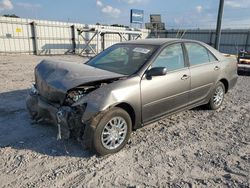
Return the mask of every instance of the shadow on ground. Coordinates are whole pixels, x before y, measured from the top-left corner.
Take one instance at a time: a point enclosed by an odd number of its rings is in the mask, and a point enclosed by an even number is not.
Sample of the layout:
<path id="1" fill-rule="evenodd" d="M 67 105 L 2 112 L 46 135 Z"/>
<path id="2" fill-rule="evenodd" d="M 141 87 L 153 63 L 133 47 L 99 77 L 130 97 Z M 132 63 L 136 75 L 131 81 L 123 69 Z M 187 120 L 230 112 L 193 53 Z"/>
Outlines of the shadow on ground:
<path id="1" fill-rule="evenodd" d="M 250 76 L 250 70 L 246 71 L 239 71 L 238 69 L 238 75 L 243 76 Z"/>
<path id="2" fill-rule="evenodd" d="M 84 157 L 88 158 L 94 154 L 89 151 L 84 149 L 80 143 L 73 139 L 65 140 L 57 140 L 56 138 L 57 130 L 56 126 L 44 123 L 34 124 L 33 125 L 26 110 L 25 99 L 28 93 L 27 89 L 23 90 L 18 90 L 2 93 L 0 93 L 0 148 L 9 147 L 21 150 L 32 150 L 39 153 L 50 156 L 65 156 Z"/>

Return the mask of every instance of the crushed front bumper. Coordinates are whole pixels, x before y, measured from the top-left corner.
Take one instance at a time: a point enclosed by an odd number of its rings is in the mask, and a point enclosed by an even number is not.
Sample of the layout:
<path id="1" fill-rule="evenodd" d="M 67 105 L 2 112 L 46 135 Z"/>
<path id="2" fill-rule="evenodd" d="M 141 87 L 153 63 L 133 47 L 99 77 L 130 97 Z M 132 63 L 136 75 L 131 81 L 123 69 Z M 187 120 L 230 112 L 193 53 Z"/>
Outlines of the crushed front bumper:
<path id="1" fill-rule="evenodd" d="M 70 137 L 70 133 L 74 130 L 74 133 L 81 134 L 81 130 L 84 128 L 84 124 L 81 121 L 81 116 L 83 112 L 83 109 L 75 109 L 71 107 L 67 106 L 61 106 L 58 104 L 54 104 L 47 101 L 43 98 L 37 93 L 31 90 L 31 92 L 26 99 L 26 105 L 29 112 L 33 120 L 38 122 L 41 121 L 46 121 L 50 122 L 58 127 L 58 133 L 57 138 L 60 139 L 67 139 Z M 77 135 L 75 136 L 79 136 L 81 135 Z M 82 112 L 79 111 L 81 110 Z"/>

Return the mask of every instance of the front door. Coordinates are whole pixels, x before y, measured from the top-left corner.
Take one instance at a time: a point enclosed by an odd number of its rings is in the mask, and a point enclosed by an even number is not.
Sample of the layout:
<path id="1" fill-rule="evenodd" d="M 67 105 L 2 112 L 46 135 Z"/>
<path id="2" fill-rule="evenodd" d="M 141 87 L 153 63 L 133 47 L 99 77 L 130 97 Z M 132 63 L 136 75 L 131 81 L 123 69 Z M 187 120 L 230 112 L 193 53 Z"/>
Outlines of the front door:
<path id="1" fill-rule="evenodd" d="M 167 67 L 167 74 L 163 76 L 157 76 L 148 78 L 144 75 L 141 81 L 141 88 L 142 110 L 142 119 L 143 123 L 159 117 L 166 114 L 177 110 L 186 106 L 188 102 L 188 98 L 190 86 L 190 75 L 189 68 L 185 66 L 182 46 L 180 42 L 166 47 L 158 56 L 154 61 L 150 67 Z"/>

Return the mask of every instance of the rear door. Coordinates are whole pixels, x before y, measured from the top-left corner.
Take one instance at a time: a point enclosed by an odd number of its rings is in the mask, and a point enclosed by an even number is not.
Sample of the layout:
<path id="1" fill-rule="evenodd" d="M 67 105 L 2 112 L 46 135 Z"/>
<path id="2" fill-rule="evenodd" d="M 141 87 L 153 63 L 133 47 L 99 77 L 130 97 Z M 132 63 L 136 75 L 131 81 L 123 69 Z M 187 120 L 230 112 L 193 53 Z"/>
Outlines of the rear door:
<path id="1" fill-rule="evenodd" d="M 205 101 L 218 78 L 221 70 L 220 69 L 220 64 L 214 55 L 206 48 L 200 44 L 196 43 L 188 42 L 185 45 L 188 56 L 190 68 L 191 80 L 191 87 L 189 99 L 191 104 Z"/>
<path id="2" fill-rule="evenodd" d="M 188 101 L 188 94 L 190 87 L 190 74 L 189 69 L 186 65 L 184 59 L 182 44 L 178 43 L 166 47 L 158 56 L 154 61 L 150 67 L 167 67 L 167 74 L 163 76 L 156 76 L 149 79 L 144 75 L 141 81 L 141 88 L 142 110 L 142 116 L 143 122 L 146 122 L 161 116 L 165 114 L 179 109 L 187 105 Z"/>

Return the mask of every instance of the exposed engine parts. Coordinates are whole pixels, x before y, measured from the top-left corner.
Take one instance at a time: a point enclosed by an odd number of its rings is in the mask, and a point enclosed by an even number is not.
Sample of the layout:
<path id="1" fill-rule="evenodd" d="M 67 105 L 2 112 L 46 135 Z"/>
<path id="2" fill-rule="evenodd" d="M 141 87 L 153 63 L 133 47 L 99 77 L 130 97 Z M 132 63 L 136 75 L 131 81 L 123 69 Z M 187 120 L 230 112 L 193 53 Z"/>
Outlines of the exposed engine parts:
<path id="1" fill-rule="evenodd" d="M 91 87 L 85 86 L 87 87 L 77 88 L 73 90 L 69 91 L 66 97 L 65 102 L 67 105 L 71 105 L 76 102 L 81 98 L 88 94 L 90 92 L 96 89 L 96 87 L 94 86 L 89 86 Z"/>
<path id="2" fill-rule="evenodd" d="M 68 92 L 66 96 L 65 103 L 67 105 L 71 105 L 76 102 L 81 98 L 85 96 L 89 93 L 101 87 L 102 86 L 107 84 L 111 82 L 111 81 L 103 83 L 98 83 L 88 86 L 80 86 L 69 91 Z"/>

